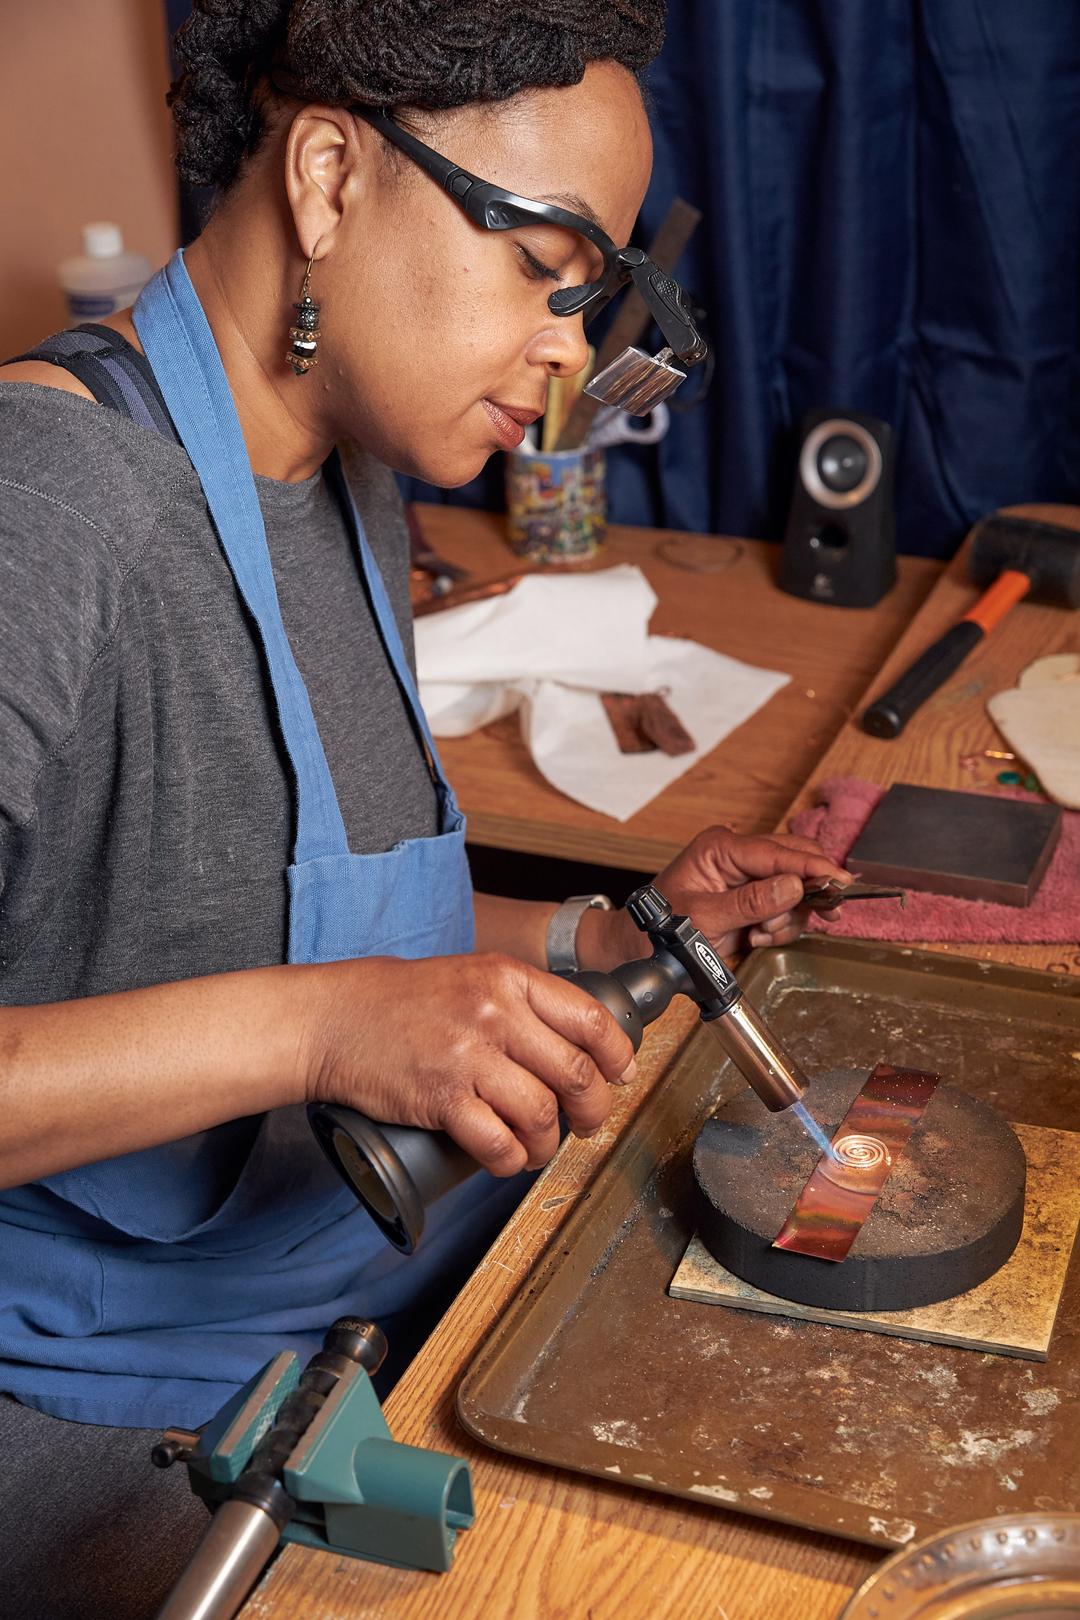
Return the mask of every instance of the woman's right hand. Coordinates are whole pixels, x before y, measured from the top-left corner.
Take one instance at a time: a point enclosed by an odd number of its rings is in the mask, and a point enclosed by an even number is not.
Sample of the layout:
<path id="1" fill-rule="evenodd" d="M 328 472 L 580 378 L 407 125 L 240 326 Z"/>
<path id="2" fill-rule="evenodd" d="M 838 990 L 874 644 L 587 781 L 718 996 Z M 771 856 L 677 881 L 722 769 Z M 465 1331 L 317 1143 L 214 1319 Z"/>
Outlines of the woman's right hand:
<path id="1" fill-rule="evenodd" d="M 352 1106 L 380 1121 L 444 1130 L 489 1172 L 504 1176 L 546 1163 L 558 1147 L 560 1109 L 576 1135 L 589 1136 L 603 1123 L 613 1102 L 609 1086 L 632 1078 L 633 1047 L 608 1010 L 583 990 L 513 957 L 491 953 L 411 960 L 383 957 L 330 964 L 308 969 L 310 997 L 303 1054 L 309 1099 Z"/>
<path id="2" fill-rule="evenodd" d="M 379 1120 L 445 1130 L 484 1167 L 501 1176 L 548 1161 L 558 1144 L 560 1108 L 577 1134 L 595 1132 L 612 1106 L 609 1084 L 628 1077 L 632 1044 L 608 1012 L 583 990 L 513 957 L 490 953 L 411 961 L 380 957 L 322 965 L 288 965 L 249 969 L 66 1002 L 0 1008 L 0 1073 L 7 1112 L 0 1140 L 0 1187 L 16 1186 L 81 1165 L 178 1139 L 265 1110 L 318 1099 L 352 1106 Z"/>

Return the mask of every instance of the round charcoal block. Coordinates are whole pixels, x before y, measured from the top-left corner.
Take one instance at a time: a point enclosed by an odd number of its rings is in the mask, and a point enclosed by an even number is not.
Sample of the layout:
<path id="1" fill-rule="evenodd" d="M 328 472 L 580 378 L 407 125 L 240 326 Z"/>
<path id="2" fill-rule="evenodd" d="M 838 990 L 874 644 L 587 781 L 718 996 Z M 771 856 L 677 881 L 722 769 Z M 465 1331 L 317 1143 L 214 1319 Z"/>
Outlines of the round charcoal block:
<path id="1" fill-rule="evenodd" d="M 697 1192 L 699 1236 L 714 1258 L 736 1276 L 776 1296 L 827 1309 L 858 1311 L 907 1310 L 965 1293 L 993 1274 L 1014 1251 L 1023 1223 L 1026 1164 L 1022 1148 L 1011 1127 L 984 1102 L 943 1083 L 935 1091 L 843 1262 L 827 1261 L 771 1247 L 821 1155 L 790 1109 L 771 1114 L 748 1087 L 705 1124 L 694 1147 L 693 1166 Z M 803 1100 L 831 1138 L 867 1078 L 866 1070 L 837 1072 L 814 1079 Z"/>

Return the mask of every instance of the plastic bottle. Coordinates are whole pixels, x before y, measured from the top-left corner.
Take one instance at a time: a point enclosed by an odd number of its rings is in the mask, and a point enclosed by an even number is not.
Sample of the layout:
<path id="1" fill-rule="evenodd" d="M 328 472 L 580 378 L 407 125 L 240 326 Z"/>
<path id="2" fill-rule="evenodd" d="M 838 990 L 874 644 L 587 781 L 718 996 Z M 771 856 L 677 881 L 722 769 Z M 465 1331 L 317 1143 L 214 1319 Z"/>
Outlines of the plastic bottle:
<path id="1" fill-rule="evenodd" d="M 125 251 L 120 227 L 112 223 L 98 222 L 83 227 L 83 254 L 64 261 L 59 267 L 59 280 L 67 298 L 70 326 L 99 319 L 131 304 L 150 277 L 150 264 L 145 256 Z"/>

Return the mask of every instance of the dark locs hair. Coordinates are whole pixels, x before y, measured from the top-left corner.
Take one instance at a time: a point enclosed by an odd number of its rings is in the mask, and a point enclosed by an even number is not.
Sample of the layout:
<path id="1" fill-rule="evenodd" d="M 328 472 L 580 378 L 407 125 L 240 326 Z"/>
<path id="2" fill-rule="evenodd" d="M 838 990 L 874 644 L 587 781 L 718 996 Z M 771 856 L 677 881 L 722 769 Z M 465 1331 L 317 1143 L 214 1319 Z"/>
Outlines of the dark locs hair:
<path id="1" fill-rule="evenodd" d="M 508 98 L 526 89 L 576 85 L 591 61 L 614 60 L 636 74 L 652 60 L 662 45 L 666 0 L 194 0 L 194 13 L 178 31 L 173 45 L 182 70 L 169 95 L 178 131 L 177 167 L 191 184 L 226 186 L 234 179 L 244 158 L 255 151 L 266 127 L 267 84 L 272 71 L 279 70 L 311 101 L 437 110 Z"/>

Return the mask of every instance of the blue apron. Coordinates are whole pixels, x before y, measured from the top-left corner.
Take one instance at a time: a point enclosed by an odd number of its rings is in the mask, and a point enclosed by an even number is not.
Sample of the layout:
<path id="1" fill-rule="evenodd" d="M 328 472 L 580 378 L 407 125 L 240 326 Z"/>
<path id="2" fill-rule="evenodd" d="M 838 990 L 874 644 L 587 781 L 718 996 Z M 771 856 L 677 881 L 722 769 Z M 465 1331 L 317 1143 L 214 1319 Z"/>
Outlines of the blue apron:
<path id="1" fill-rule="evenodd" d="M 287 1347 L 309 1356 L 336 1315 L 353 1312 L 379 1319 L 393 1340 L 395 1318 L 407 1325 L 411 1305 L 507 1214 L 521 1187 L 478 1176 L 445 1198 L 429 1222 L 429 1238 L 411 1260 L 391 1249 L 320 1154 L 301 1108 L 287 1108 L 0 1193 L 0 1386 L 31 1406 L 74 1420 L 129 1426 L 201 1423 L 274 1352 Z M 288 961 L 314 963 L 380 954 L 408 958 L 468 952 L 473 946 L 472 896 L 464 844 L 464 820 L 440 767 L 380 573 L 335 453 L 328 468 L 354 536 L 381 637 L 431 760 L 439 804 L 439 833 L 372 855 L 352 855 L 310 703 L 283 626 L 252 472 L 226 376 L 208 323 L 179 253 L 150 283 L 134 308 L 135 327 L 203 490 L 223 551 L 261 639 L 296 791 L 294 856 L 288 871 Z"/>

